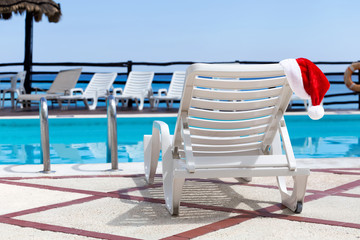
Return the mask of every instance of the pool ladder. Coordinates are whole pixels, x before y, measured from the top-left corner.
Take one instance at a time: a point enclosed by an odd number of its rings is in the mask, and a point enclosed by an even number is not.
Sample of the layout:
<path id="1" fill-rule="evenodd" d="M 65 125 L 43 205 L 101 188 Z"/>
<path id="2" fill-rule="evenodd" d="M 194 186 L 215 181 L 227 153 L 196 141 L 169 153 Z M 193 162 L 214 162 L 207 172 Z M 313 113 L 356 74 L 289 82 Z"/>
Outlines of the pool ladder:
<path id="1" fill-rule="evenodd" d="M 118 167 L 118 154 L 117 133 L 117 128 L 116 107 L 116 103 L 115 99 L 113 95 L 108 96 L 107 107 L 107 153 L 106 155 L 108 164 L 110 161 L 111 163 L 111 169 L 109 170 L 115 171 L 119 170 Z"/>
<path id="2" fill-rule="evenodd" d="M 108 98 L 107 107 L 107 155 L 106 153 L 107 162 L 111 162 L 111 171 L 118 171 L 118 159 L 117 136 L 117 130 L 116 107 L 116 103 L 114 98 L 111 94 Z M 55 171 L 51 171 L 50 156 L 49 133 L 48 114 L 48 110 L 47 101 L 44 97 L 40 99 L 39 115 L 40 119 L 41 144 L 41 161 L 43 164 L 43 169 L 42 173 L 52 173 Z"/>
<path id="3" fill-rule="evenodd" d="M 40 142 L 41 150 L 41 161 L 43 164 L 43 169 L 42 173 L 52 173 L 55 171 L 51 171 L 50 156 L 49 135 L 48 114 L 48 108 L 46 99 L 43 96 L 40 100 L 39 114 L 40 120 L 41 144 Z"/>

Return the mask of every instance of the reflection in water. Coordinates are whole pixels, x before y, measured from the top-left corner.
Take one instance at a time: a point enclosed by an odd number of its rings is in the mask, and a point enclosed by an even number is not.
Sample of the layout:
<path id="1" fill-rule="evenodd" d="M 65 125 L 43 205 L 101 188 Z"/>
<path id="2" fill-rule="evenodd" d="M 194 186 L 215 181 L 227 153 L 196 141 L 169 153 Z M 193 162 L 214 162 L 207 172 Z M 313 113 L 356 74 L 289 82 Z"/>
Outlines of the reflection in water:
<path id="1" fill-rule="evenodd" d="M 106 143 L 102 142 L 96 143 L 88 143 L 66 144 L 50 144 L 50 159 L 51 163 L 56 164 L 81 163 L 79 164 L 88 163 L 106 163 Z M 0 164 L 40 164 L 40 144 L 0 144 Z M 124 144 L 118 145 L 118 154 L 119 162 L 143 162 L 143 142 L 138 142 L 135 144 Z"/>
<path id="2" fill-rule="evenodd" d="M 25 164 L 34 164 L 35 162 L 36 157 L 35 156 L 35 152 L 34 154 L 36 147 L 33 145 L 21 145 L 24 147 L 25 151 L 25 156 L 26 156 L 25 160 Z M 21 153 L 21 151 L 19 155 L 23 155 Z M 40 159 L 39 160 L 40 162 Z"/>
<path id="3" fill-rule="evenodd" d="M 296 158 L 325 158 L 348 157 L 360 157 L 360 137 L 344 136 L 346 137 L 338 136 L 334 137 L 312 137 L 292 138 L 291 140 Z M 92 143 L 60 144 L 61 143 L 50 144 L 50 157 L 51 163 L 57 164 L 78 163 L 76 164 L 91 163 L 106 163 L 106 142 L 94 142 Z M 0 144 L 0 164 L 40 164 L 40 144 Z M 143 141 L 129 143 L 122 143 L 118 145 L 118 154 L 119 162 L 143 162 Z"/>
<path id="4" fill-rule="evenodd" d="M 68 159 L 72 160 L 76 162 L 81 162 L 81 156 L 78 150 L 78 149 L 73 147 L 73 144 L 68 145 L 62 144 L 53 144 L 51 145 L 55 152 L 56 152 L 57 156 L 63 159 Z"/>
<path id="5" fill-rule="evenodd" d="M 351 144 L 350 143 L 349 148 L 347 152 L 346 153 L 346 157 L 359 157 L 360 155 L 360 137 L 358 137 L 358 139 L 357 143 Z"/>
<path id="6" fill-rule="evenodd" d="M 313 137 L 299 138 L 291 139 L 292 144 L 294 149 L 295 157 L 300 158 L 325 158 L 348 157 L 360 157 L 360 138 L 356 136 L 336 136 L 334 137 Z"/>
<path id="7" fill-rule="evenodd" d="M 143 142 L 141 141 L 134 145 L 127 145 L 126 144 L 125 149 L 128 154 L 129 162 L 142 162 L 143 160 Z"/>
<path id="8" fill-rule="evenodd" d="M 303 138 L 296 138 L 291 140 L 291 144 L 292 143 L 295 155 L 300 155 L 298 154 L 307 155 L 313 155 L 318 153 L 318 149 L 319 143 L 321 140 L 321 138 L 310 137 L 307 137 Z"/>

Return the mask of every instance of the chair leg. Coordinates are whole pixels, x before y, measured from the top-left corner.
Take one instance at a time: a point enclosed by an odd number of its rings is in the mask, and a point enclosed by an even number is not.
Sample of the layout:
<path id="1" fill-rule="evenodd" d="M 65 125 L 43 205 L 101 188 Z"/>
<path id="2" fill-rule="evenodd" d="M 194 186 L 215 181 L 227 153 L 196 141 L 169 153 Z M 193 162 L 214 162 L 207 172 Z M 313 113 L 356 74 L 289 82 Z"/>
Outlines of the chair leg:
<path id="1" fill-rule="evenodd" d="M 142 97 L 140 98 L 139 99 L 140 103 L 138 107 L 138 110 L 142 111 L 141 110 L 143 109 L 144 105 L 144 98 Z"/>
<path id="2" fill-rule="evenodd" d="M 6 91 L 3 91 L 2 96 L 2 103 L 1 108 L 4 108 L 5 97 Z"/>
<path id="3" fill-rule="evenodd" d="M 174 170 L 171 166 L 170 168 L 164 166 L 164 162 L 163 165 L 163 187 L 166 206 L 166 207 L 171 215 L 178 215 L 179 213 L 181 196 L 182 194 L 182 190 L 185 180 L 185 178 L 178 178 L 174 177 Z"/>
<path id="4" fill-rule="evenodd" d="M 154 178 L 156 170 L 158 163 L 160 153 L 160 149 L 162 149 L 162 155 L 163 159 L 168 158 L 172 155 L 171 151 L 171 147 L 170 135 L 168 127 L 164 122 L 154 121 L 152 131 L 152 135 L 144 135 L 144 161 L 145 175 L 146 181 L 150 184 L 154 183 Z"/>
<path id="5" fill-rule="evenodd" d="M 172 149 L 171 138 L 168 125 L 166 123 L 159 121 L 154 121 L 153 126 L 152 133 L 151 137 L 150 135 L 144 136 L 144 163 L 146 180 L 150 183 L 153 183 L 156 169 L 161 147 L 162 155 L 163 183 L 163 187 L 165 199 L 166 206 L 171 215 L 176 215 L 179 213 L 180 202 L 181 198 L 182 190 L 185 180 L 183 177 L 177 177 L 174 175 L 175 171 L 175 159 L 173 159 Z"/>
<path id="6" fill-rule="evenodd" d="M 152 136 L 150 135 L 145 135 L 144 138 L 144 159 L 145 177 L 146 181 L 150 184 L 154 184 L 154 179 L 158 163 L 158 161 L 160 153 L 160 145 L 161 147 L 160 140 L 159 131 L 155 131 Z"/>
<path id="7" fill-rule="evenodd" d="M 18 103 L 19 103 L 18 99 L 16 99 L 15 106 L 14 110 L 15 109 L 16 111 L 17 107 Z M 20 105 L 22 109 L 22 104 L 20 104 Z"/>
<path id="8" fill-rule="evenodd" d="M 159 103 L 159 99 L 152 99 L 148 101 L 150 101 L 150 102 L 151 109 L 155 109 L 154 110 L 158 108 Z"/>
<path id="9" fill-rule="evenodd" d="M 163 180 L 163 188 L 165 200 L 166 207 L 171 215 L 179 215 L 180 204 L 183 186 L 186 178 L 181 177 L 177 177 L 174 175 L 175 171 L 175 161 L 172 157 L 171 145 L 169 144 L 164 150 L 164 144 L 162 147 L 162 162 L 163 174 L 162 172 Z"/>
<path id="10" fill-rule="evenodd" d="M 151 109 L 155 109 L 156 108 L 155 104 L 155 100 L 153 98 L 149 98 L 150 107 Z"/>
<path id="11" fill-rule="evenodd" d="M 11 106 L 14 110 L 15 98 L 15 92 L 13 91 L 9 92 L 11 93 Z"/>
<path id="12" fill-rule="evenodd" d="M 86 107 L 87 108 L 89 109 L 89 104 L 87 99 L 85 97 L 83 100 L 84 104 Z"/>
<path id="13" fill-rule="evenodd" d="M 124 100 L 126 99 L 121 99 L 122 107 L 127 107 L 128 105 L 128 99 Z"/>
<path id="14" fill-rule="evenodd" d="M 97 106 L 98 98 L 94 98 L 92 102 L 92 105 L 88 105 L 90 111 L 91 110 L 95 110 Z"/>
<path id="15" fill-rule="evenodd" d="M 135 102 L 135 106 L 139 109 L 139 100 L 136 98 L 134 98 L 133 101 Z"/>
<path id="16" fill-rule="evenodd" d="M 182 189 L 185 181 L 185 177 L 179 177 L 175 175 L 176 171 L 175 165 L 177 160 L 173 158 L 172 147 L 168 127 L 165 130 L 164 123 L 161 127 L 161 135 L 162 163 L 163 175 L 162 173 L 163 181 L 163 187 L 166 207 L 171 215 L 179 215 L 180 202 L 182 193 Z"/>
<path id="17" fill-rule="evenodd" d="M 293 176 L 294 185 L 293 188 L 291 195 L 288 193 L 286 185 L 286 178 L 282 176 L 277 177 L 277 180 L 282 200 L 282 204 L 289 208 L 292 211 L 296 213 L 300 213 L 302 211 L 305 193 L 306 193 L 306 187 L 307 183 L 308 175 L 299 175 L 297 176 Z"/>
<path id="18" fill-rule="evenodd" d="M 62 100 L 61 102 L 58 98 L 57 100 L 57 104 L 58 104 L 60 109 L 63 110 L 64 110 L 64 107 L 62 105 Z"/>

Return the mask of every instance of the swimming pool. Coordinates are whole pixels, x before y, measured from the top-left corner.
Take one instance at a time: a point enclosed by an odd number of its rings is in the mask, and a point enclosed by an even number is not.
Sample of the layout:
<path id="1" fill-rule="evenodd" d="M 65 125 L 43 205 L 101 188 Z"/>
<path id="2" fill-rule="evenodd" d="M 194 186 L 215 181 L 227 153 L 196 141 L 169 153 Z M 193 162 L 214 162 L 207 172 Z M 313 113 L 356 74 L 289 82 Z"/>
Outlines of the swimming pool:
<path id="1" fill-rule="evenodd" d="M 319 121 L 312 121 L 306 116 L 285 116 L 296 158 L 325 158 L 348 157 L 360 157 L 360 115 L 327 115 Z M 50 118 L 49 123 L 50 145 L 50 155 L 51 163 L 57 164 L 62 163 L 106 163 L 107 118 Z M 0 119 L 0 130 L 1 134 L 0 143 L 0 164 L 40 164 L 40 128 L 38 119 Z M 171 133 L 175 127 L 176 117 L 145 117 L 137 118 L 119 117 L 117 121 L 118 127 L 118 148 L 119 162 L 143 162 L 143 134 L 151 134 L 152 122 L 156 120 L 161 120 L 169 124 Z"/>

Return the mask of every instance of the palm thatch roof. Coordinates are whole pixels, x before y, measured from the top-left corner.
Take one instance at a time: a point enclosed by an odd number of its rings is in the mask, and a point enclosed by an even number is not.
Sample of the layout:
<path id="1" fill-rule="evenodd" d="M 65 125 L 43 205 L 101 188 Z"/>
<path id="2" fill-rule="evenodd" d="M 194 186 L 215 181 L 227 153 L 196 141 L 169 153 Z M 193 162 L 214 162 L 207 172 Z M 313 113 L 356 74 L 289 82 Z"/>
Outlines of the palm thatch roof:
<path id="1" fill-rule="evenodd" d="M 0 19 L 4 19 L 6 20 L 11 18 L 13 13 L 17 14 L 21 14 L 26 11 L 32 14 L 36 22 L 40 22 L 44 13 L 48 18 L 49 22 L 55 22 L 55 23 L 59 21 L 61 16 L 60 4 L 58 4 L 51 0 L 0 0 Z"/>

